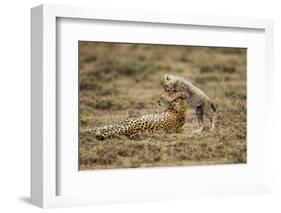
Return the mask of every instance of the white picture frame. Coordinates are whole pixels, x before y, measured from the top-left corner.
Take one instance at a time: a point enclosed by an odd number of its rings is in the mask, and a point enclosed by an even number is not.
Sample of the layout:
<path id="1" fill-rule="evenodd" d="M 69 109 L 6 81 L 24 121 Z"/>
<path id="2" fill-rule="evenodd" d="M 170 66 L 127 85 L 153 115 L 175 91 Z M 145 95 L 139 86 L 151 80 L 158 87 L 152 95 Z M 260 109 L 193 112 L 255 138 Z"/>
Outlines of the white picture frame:
<path id="1" fill-rule="evenodd" d="M 270 92 L 273 87 L 273 21 L 269 19 L 205 16 L 201 15 L 171 14 L 142 11 L 128 11 L 67 6 L 42 5 L 31 9 L 31 52 L 32 56 L 31 71 L 31 176 L 31 200 L 33 204 L 44 208 L 83 205 L 88 205 L 104 203 L 131 202 L 150 200 L 180 199 L 189 197 L 208 196 L 236 195 L 271 192 L 270 137 L 272 113 L 272 96 Z M 261 46 L 259 54 L 261 67 L 252 66 L 251 69 L 258 69 L 257 73 L 248 76 L 251 83 L 250 92 L 255 93 L 254 89 L 262 95 L 249 97 L 249 106 L 258 105 L 250 115 L 252 119 L 259 114 L 263 114 L 261 119 L 266 127 L 266 131 L 260 133 L 260 125 L 250 122 L 257 135 L 249 139 L 259 141 L 250 152 L 254 163 L 249 163 L 246 167 L 242 165 L 218 167 L 201 167 L 188 173 L 188 168 L 159 168 L 116 171 L 112 172 L 102 171 L 92 174 L 83 171 L 82 179 L 75 179 L 73 173 L 67 171 L 79 172 L 71 163 L 69 171 L 64 159 L 69 159 L 74 162 L 78 159 L 75 153 L 67 152 L 63 145 L 59 150 L 57 142 L 59 133 L 57 128 L 58 116 L 58 104 L 60 96 L 57 95 L 62 79 L 57 78 L 59 42 L 58 38 L 62 19 L 71 21 L 76 20 L 92 20 L 107 21 L 119 23 L 117 27 L 123 23 L 132 23 L 146 25 L 162 26 L 173 31 L 178 26 L 196 26 L 201 28 L 216 29 L 231 32 L 235 30 L 252 30 L 262 34 L 257 40 Z M 110 189 L 103 190 L 93 183 L 98 180 L 100 185 L 106 184 L 118 177 L 123 177 L 128 184 L 125 190 L 117 188 L 110 193 Z M 130 183 L 126 180 L 140 178 L 151 177 L 151 182 L 156 184 L 147 188 L 142 183 L 138 184 Z M 210 182 L 200 185 L 200 177 L 217 172 L 218 179 L 216 183 L 216 173 Z M 93 182 L 89 189 L 81 184 L 82 189 L 78 194 L 70 192 L 80 190 L 74 186 L 79 184 L 75 181 Z M 232 181 L 226 173 L 232 174 L 236 169 L 241 178 L 237 181 Z M 174 184 L 166 185 L 164 174 L 171 174 L 170 180 L 174 180 L 178 185 Z M 217 46 L 216 42 L 202 40 L 200 44 L 204 45 Z M 192 187 L 183 181 L 189 176 L 193 182 Z M 228 180 L 224 182 L 218 178 L 220 174 Z M 130 37 L 124 37 L 123 42 L 128 41 Z M 164 181 L 156 181 L 161 175 Z M 67 176 L 68 181 L 60 176 L 63 171 L 63 177 Z M 86 193 L 87 190 L 95 191 L 95 193 Z M 264 83 L 264 87 L 257 86 L 260 83 Z M 62 151 L 67 158 L 61 157 Z M 60 188 L 64 184 L 63 194 Z M 79 28 L 79 32 L 83 32 L 83 28 Z M 75 86 L 73 82 L 68 85 Z M 256 80 L 252 79 L 256 74 Z M 254 64 L 253 60 L 248 61 Z M 71 142 L 69 146 L 74 146 Z M 160 39 L 157 43 L 161 43 Z"/>

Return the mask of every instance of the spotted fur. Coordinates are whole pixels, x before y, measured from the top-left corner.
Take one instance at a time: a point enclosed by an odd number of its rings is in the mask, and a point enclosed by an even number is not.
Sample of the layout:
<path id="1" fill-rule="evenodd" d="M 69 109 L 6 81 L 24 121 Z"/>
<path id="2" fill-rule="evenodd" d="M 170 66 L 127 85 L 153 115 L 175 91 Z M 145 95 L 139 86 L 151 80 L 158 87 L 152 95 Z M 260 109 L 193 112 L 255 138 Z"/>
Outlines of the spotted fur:
<path id="1" fill-rule="evenodd" d="M 133 138 L 140 133 L 144 132 L 148 132 L 163 131 L 167 133 L 176 132 L 184 125 L 185 121 L 185 110 L 186 112 L 185 102 L 183 98 L 179 97 L 170 102 L 167 101 L 167 97 L 161 96 L 158 103 L 160 104 L 165 103 L 167 108 L 162 112 L 154 114 L 150 114 L 137 117 L 129 118 L 119 123 L 106 126 L 96 129 L 96 138 L 99 140 L 103 140 L 107 138 L 124 135 L 128 137 Z"/>
<path id="2" fill-rule="evenodd" d="M 211 122 L 211 129 L 212 131 L 215 127 L 215 116 L 216 108 L 214 104 L 206 94 L 201 90 L 197 87 L 195 86 L 189 81 L 181 77 L 177 76 L 169 75 L 165 75 L 163 82 L 163 87 L 166 92 L 174 93 L 172 94 L 174 95 L 170 96 L 169 102 L 176 98 L 181 97 L 185 99 L 188 106 L 192 108 L 195 108 L 199 126 L 198 132 L 199 131 L 203 130 L 204 126 L 204 116 L 206 116 Z"/>

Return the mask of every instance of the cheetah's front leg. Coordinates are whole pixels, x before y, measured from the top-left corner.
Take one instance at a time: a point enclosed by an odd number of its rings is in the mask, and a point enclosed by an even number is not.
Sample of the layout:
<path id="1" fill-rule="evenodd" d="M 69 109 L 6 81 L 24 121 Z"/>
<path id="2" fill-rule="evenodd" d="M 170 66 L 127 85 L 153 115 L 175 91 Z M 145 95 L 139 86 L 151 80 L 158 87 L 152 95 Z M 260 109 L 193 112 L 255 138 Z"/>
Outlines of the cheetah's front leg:
<path id="1" fill-rule="evenodd" d="M 210 130 L 210 131 L 214 131 L 215 127 L 215 119 L 214 115 L 211 119 L 212 124 Z"/>
<path id="2" fill-rule="evenodd" d="M 215 115 L 213 110 L 210 104 L 205 104 L 204 107 L 203 112 L 204 110 L 204 115 L 210 120 L 211 126 L 210 131 L 213 131 L 215 128 Z"/>

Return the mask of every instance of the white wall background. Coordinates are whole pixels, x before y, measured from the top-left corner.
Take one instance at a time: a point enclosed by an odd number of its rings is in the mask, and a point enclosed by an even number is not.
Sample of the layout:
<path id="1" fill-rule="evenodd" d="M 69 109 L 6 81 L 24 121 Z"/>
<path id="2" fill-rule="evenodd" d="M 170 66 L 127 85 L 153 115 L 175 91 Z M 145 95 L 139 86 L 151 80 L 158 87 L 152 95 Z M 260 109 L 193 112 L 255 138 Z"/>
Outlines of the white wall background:
<path id="1" fill-rule="evenodd" d="M 0 47 L 0 95 L 1 99 L 0 110 L 0 139 L 1 147 L 0 160 L 1 164 L 0 187 L 0 212 L 36 212 L 41 210 L 29 204 L 30 152 L 30 49 L 30 8 L 43 3 L 68 4 L 75 5 L 104 7 L 172 12 L 182 12 L 194 14 L 207 14 L 274 18 L 275 22 L 275 92 L 275 109 L 276 140 L 272 142 L 274 158 L 274 178 L 275 182 L 274 193 L 269 195 L 233 197 L 205 199 L 196 199 L 179 201 L 114 205 L 48 210 L 46 211 L 59 212 L 63 211 L 74 212 L 80 211 L 87 212 L 164 212 L 228 212 L 281 212 L 280 202 L 281 198 L 281 166 L 277 163 L 281 161 L 281 155 L 279 151 L 281 146 L 280 132 L 281 126 L 278 121 L 281 117 L 281 112 L 276 109 L 281 109 L 281 63 L 279 59 L 281 55 L 281 7 L 278 0 L 262 0 L 258 1 L 244 0 L 204 0 L 172 0 L 168 1 L 160 0 L 141 0 L 137 1 L 127 0 L 82 0 L 78 1 L 70 0 L 43 1 L 33 0 L 9 0 L 1 2 L 0 13 L 1 18 Z"/>

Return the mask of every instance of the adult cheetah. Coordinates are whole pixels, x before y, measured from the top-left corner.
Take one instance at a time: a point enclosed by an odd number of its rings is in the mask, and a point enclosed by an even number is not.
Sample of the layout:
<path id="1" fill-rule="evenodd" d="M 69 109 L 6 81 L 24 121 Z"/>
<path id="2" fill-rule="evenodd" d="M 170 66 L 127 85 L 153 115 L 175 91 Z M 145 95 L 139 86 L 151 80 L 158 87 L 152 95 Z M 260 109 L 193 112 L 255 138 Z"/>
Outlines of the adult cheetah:
<path id="1" fill-rule="evenodd" d="M 170 94 L 169 93 L 163 94 L 159 100 L 158 104 L 166 104 L 166 109 L 162 112 L 154 114 L 150 114 L 137 117 L 131 117 L 119 123 L 106 126 L 97 129 L 95 135 L 98 140 L 103 140 L 107 138 L 124 135 L 128 137 L 133 138 L 140 133 L 144 132 L 148 132 L 163 131 L 166 133 L 178 132 L 185 122 L 185 113 L 186 109 L 185 104 L 185 100 L 181 97 L 175 98 L 172 102 L 168 102 L 169 97 L 166 97 Z"/>
<path id="2" fill-rule="evenodd" d="M 204 127 L 204 120 L 203 116 L 206 116 L 209 120 L 210 118 L 211 126 L 210 131 L 214 130 L 215 126 L 215 116 L 216 108 L 214 104 L 206 94 L 201 90 L 197 87 L 195 86 L 189 81 L 181 77 L 172 75 L 165 75 L 164 78 L 163 83 L 163 87 L 166 92 L 173 93 L 173 95 L 168 96 L 169 100 L 167 101 L 171 101 L 176 98 L 181 97 L 185 99 L 188 106 L 196 109 L 196 113 L 198 121 L 199 127 L 198 132 L 202 131 Z"/>

